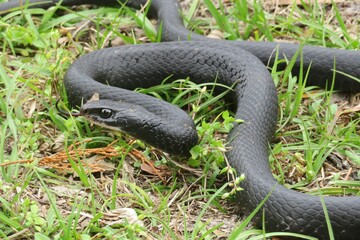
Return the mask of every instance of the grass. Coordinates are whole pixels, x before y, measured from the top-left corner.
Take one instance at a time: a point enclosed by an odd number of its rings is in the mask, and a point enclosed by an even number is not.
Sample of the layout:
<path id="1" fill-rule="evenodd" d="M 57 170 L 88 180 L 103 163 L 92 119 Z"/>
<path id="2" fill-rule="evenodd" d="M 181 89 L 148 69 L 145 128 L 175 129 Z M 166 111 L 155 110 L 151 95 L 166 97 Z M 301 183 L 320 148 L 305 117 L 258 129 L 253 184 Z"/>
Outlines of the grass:
<path id="1" fill-rule="evenodd" d="M 164 154 L 131 137 L 92 126 L 83 119 L 65 119 L 58 115 L 54 107 L 57 97 L 67 101 L 62 81 L 67 68 L 80 55 L 112 45 L 141 43 L 145 41 L 160 41 L 154 26 L 144 15 L 123 7 L 92 9 L 80 7 L 59 15 L 54 8 L 49 11 L 34 9 L 11 13 L 0 19 L 1 36 L 0 75 L 0 129 L 0 238 L 7 239 L 23 238 L 28 239 L 135 239 L 139 238 L 162 239 L 213 239 L 225 236 L 238 240 L 250 235 L 253 239 L 284 235 L 245 228 L 251 216 L 241 223 L 234 209 L 236 202 L 231 201 L 233 193 L 239 190 L 235 184 L 244 176 L 236 177 L 224 158 L 226 149 L 225 136 L 235 119 L 226 111 L 221 96 L 212 96 L 213 84 L 195 85 L 185 78 L 172 83 L 165 81 L 163 85 L 140 91 L 164 99 L 189 110 L 197 125 L 201 140 L 200 145 L 193 149 L 191 158 L 182 160 Z M 306 81 L 306 76 L 293 77 L 288 68 L 283 72 L 271 71 L 278 89 L 280 112 L 276 141 L 272 145 L 270 160 L 274 173 L 279 182 L 289 187 L 314 194 L 319 194 L 318 186 L 327 186 L 320 189 L 321 194 L 342 195 L 346 193 L 359 195 L 360 183 L 354 180 L 359 178 L 360 153 L 359 132 L 359 114 L 355 107 L 332 103 L 334 92 L 323 92 L 296 82 Z M 185 14 L 187 27 L 197 32 L 207 34 L 213 30 L 220 30 L 227 39 L 274 40 L 288 40 L 323 46 L 355 49 L 359 48 L 359 39 L 345 23 L 338 8 L 326 9 L 319 5 L 291 5 L 278 13 L 274 9 L 267 11 L 258 3 L 251 4 L 244 0 L 235 0 L 231 6 L 215 6 L 212 1 L 204 0 L 203 5 L 198 6 L 199 1 L 193 1 Z M 199 15 L 204 5 L 212 15 Z M 223 184 L 228 177 L 233 182 Z"/>

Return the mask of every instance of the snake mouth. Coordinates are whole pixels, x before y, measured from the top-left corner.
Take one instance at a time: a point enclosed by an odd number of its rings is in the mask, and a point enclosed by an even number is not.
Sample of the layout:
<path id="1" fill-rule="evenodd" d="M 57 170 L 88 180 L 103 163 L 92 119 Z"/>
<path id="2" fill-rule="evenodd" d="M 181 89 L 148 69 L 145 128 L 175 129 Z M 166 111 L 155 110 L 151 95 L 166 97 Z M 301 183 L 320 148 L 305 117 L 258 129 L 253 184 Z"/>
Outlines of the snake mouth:
<path id="1" fill-rule="evenodd" d="M 104 128 L 115 131 L 120 132 L 126 132 L 123 130 L 119 127 L 112 126 L 101 121 L 95 116 L 89 115 L 85 113 L 82 113 L 80 112 L 79 116 L 83 116 L 86 120 L 92 124 L 94 124 L 103 128 Z"/>
<path id="2" fill-rule="evenodd" d="M 67 111 L 63 109 L 62 110 L 59 106 L 59 102 L 61 101 L 60 97 L 59 99 L 57 99 L 55 106 L 57 110 L 59 113 L 59 115 L 63 116 L 65 118 L 72 117 L 76 117 L 81 116 L 81 112 L 73 112 Z"/>

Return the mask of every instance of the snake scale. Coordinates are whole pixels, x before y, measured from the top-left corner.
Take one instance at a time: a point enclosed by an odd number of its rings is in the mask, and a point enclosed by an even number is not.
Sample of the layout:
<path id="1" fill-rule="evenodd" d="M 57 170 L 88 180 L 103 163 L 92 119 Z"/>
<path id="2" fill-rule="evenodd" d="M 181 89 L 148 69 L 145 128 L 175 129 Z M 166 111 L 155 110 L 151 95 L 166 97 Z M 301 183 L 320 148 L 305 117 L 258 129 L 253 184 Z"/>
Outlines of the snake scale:
<path id="1" fill-rule="evenodd" d="M 277 183 L 270 171 L 268 160 L 268 145 L 275 131 L 278 110 L 276 90 L 270 75 L 264 64 L 273 64 L 275 57 L 274 50 L 278 51 L 280 58 L 292 59 L 300 45 L 266 42 L 259 42 L 212 40 L 188 31 L 183 25 L 178 2 L 174 0 L 152 0 L 149 14 L 162 23 L 163 30 L 162 43 L 115 47 L 93 52 L 80 57 L 69 69 L 64 81 L 70 102 L 73 107 L 80 105 L 83 99 L 89 100 L 96 91 L 103 100 L 86 103 L 81 111 L 84 115 L 88 114 L 96 122 L 101 121 L 104 125 L 116 128 L 121 123 L 122 129 L 170 153 L 185 154 L 197 141 L 193 123 L 187 114 L 173 106 L 148 96 L 140 95 L 131 91 L 138 87 L 148 87 L 160 84 L 162 80 L 172 75 L 174 79 L 190 77 L 192 81 L 198 83 L 216 80 L 231 87 L 235 82 L 233 101 L 236 109 L 236 118 L 243 119 L 244 123 L 235 126 L 228 136 L 231 149 L 227 154 L 228 159 L 237 172 L 246 174 L 246 179 L 240 184 L 245 190 L 238 194 L 239 203 L 244 213 L 251 213 L 270 192 L 272 192 L 263 207 L 265 214 L 264 228 L 268 231 L 286 231 L 306 234 L 323 239 L 329 239 L 328 229 L 326 224 L 323 206 L 318 196 L 312 196 L 287 189 Z M 334 73 L 333 69 L 336 65 L 336 81 L 333 88 L 345 91 L 360 91 L 360 84 L 341 72 L 360 78 L 360 52 L 309 46 L 304 46 L 302 50 L 304 69 L 311 65 L 308 84 L 324 87 L 331 85 Z M 336 239 L 360 239 L 360 197 L 348 196 L 346 197 L 324 197 L 324 201 Z M 103 5 L 115 5 L 117 0 L 63 0 L 62 5 L 92 4 Z M 30 0 L 31 7 L 49 8 L 59 1 Z M 2 13 L 21 6 L 21 1 L 16 0 L 1 4 L 0 11 Z M 129 0 L 126 4 L 137 9 L 146 4 L 146 0 Z M 293 74 L 298 74 L 300 69 L 300 57 L 293 68 Z M 258 226 L 262 225 L 261 216 L 257 216 L 254 221 Z M 99 109 L 110 109 L 111 112 L 99 112 Z M 128 118 L 125 122 L 117 119 L 114 124 L 114 118 L 119 119 Z M 138 117 L 139 113 L 144 115 L 144 120 Z M 144 130 L 139 133 L 135 128 Z M 152 125 L 146 122 L 152 120 Z"/>

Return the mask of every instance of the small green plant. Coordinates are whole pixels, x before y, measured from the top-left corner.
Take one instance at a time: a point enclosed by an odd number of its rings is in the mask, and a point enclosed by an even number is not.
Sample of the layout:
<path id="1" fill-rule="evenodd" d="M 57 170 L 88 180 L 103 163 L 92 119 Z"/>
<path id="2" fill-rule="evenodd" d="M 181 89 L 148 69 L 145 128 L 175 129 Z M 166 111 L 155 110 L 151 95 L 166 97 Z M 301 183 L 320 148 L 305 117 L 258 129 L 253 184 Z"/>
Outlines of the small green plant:
<path id="1" fill-rule="evenodd" d="M 24 227 L 32 227 L 36 230 L 34 231 L 42 232 L 44 229 L 46 225 L 46 221 L 41 215 L 39 211 L 39 207 L 35 202 L 30 200 L 31 199 L 25 199 L 23 204 L 21 206 L 21 213 L 19 217 L 24 220 Z"/>

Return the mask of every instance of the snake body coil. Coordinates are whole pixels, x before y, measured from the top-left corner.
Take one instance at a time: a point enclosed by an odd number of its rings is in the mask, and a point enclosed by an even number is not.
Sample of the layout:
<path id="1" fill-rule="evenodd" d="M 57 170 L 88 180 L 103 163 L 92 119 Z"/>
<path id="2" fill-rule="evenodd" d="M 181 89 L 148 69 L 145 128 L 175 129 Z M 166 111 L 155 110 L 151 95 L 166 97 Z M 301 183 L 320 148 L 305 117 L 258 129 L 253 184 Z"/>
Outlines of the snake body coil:
<path id="1" fill-rule="evenodd" d="M 324 239 L 329 238 L 324 212 L 320 197 L 308 195 L 287 189 L 277 183 L 270 171 L 268 160 L 268 144 L 274 134 L 277 117 L 277 93 L 271 77 L 263 63 L 273 62 L 276 49 L 280 58 L 291 59 L 300 47 L 294 44 L 260 43 L 211 40 L 192 33 L 185 29 L 180 18 L 178 3 L 174 0 L 152 0 L 150 13 L 163 23 L 163 41 L 186 40 L 190 38 L 194 41 L 174 42 L 119 47 L 97 51 L 79 58 L 69 69 L 65 81 L 68 96 L 73 106 L 80 105 L 82 99 L 89 100 L 94 93 L 99 93 L 101 99 L 106 99 L 103 106 L 108 106 L 108 100 L 120 101 L 130 105 L 118 106 L 117 113 L 127 115 L 145 109 L 148 120 L 152 121 L 154 127 L 165 133 L 170 133 L 168 138 L 159 137 L 156 132 L 134 114 L 133 119 L 126 124 L 143 124 L 146 133 L 142 134 L 124 127 L 126 131 L 136 135 L 169 152 L 180 154 L 187 152 L 198 139 L 193 133 L 194 125 L 188 116 L 171 105 L 150 97 L 138 94 L 130 91 L 138 87 L 148 87 L 160 84 L 163 79 L 172 74 L 174 79 L 190 77 L 193 82 L 216 81 L 231 86 L 235 83 L 233 101 L 236 108 L 236 118 L 243 119 L 246 123 L 235 126 L 229 135 L 231 150 L 226 154 L 230 162 L 237 172 L 246 174 L 246 180 L 241 184 L 245 190 L 239 193 L 239 203 L 245 213 L 252 212 L 271 191 L 271 194 L 263 207 L 265 211 L 265 230 L 270 231 L 287 231 L 307 234 Z M 302 49 L 304 69 L 311 65 L 308 83 L 324 87 L 331 86 L 331 80 L 336 76 L 335 89 L 350 91 L 360 91 L 360 83 L 347 76 L 360 77 L 360 54 L 356 51 L 350 51 L 306 46 Z M 324 197 L 324 201 L 336 239 L 358 239 L 360 235 L 360 197 L 350 196 L 348 197 Z M 76 0 L 69 1 L 63 0 L 62 5 L 70 5 L 88 3 L 104 5 L 116 3 L 116 1 Z M 0 12 L 19 6 L 19 0 L 0 5 Z M 145 0 L 127 1 L 128 5 L 137 8 L 146 3 Z M 189 130 L 187 135 L 191 141 L 176 134 L 181 131 L 178 126 Z M 292 71 L 298 75 L 300 63 L 300 56 Z M 46 4 L 35 5 L 44 8 L 54 5 L 57 1 Z M 254 220 L 261 225 L 261 215 Z M 174 146 L 170 146 L 169 141 L 175 141 Z M 162 118 L 165 122 L 161 122 L 157 117 Z M 188 143 L 181 147 L 177 144 Z M 29 1 L 35 3 L 43 0 Z M 337 72 L 332 71 L 335 65 Z M 149 139 L 155 134 L 155 139 Z"/>

